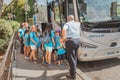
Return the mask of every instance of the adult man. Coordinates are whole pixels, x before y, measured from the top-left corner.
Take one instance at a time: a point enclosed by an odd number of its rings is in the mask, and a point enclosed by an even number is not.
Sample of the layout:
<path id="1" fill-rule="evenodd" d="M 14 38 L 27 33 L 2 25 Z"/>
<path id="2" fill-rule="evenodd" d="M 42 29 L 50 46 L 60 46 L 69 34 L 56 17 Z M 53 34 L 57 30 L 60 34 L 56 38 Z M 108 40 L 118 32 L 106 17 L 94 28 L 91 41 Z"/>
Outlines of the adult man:
<path id="1" fill-rule="evenodd" d="M 23 54 L 24 52 L 24 47 L 23 38 L 25 31 L 24 23 L 22 23 L 21 22 L 20 27 L 18 30 L 18 34 L 19 40 L 21 44 L 21 46 L 20 53 Z"/>
<path id="2" fill-rule="evenodd" d="M 70 72 L 69 70 L 70 74 L 66 75 L 66 77 L 74 79 L 76 79 L 76 72 L 77 58 L 77 51 L 79 47 L 80 39 L 79 41 L 80 37 L 80 23 L 79 22 L 75 22 L 74 20 L 74 16 L 73 15 L 69 15 L 67 18 L 67 22 L 64 26 L 62 31 L 63 39 L 65 40 L 65 44 L 67 55 L 67 59 L 70 66 Z"/>

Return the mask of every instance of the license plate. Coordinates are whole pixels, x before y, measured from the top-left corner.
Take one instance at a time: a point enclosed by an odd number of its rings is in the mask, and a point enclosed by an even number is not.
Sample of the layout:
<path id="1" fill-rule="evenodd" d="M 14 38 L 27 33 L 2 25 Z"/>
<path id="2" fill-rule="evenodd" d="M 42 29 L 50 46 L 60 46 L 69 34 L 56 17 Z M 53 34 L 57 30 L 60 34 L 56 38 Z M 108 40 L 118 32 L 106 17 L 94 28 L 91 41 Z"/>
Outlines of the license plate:
<path id="1" fill-rule="evenodd" d="M 111 52 L 107 52 L 107 55 L 111 55 L 119 53 L 119 51 L 115 51 Z"/>

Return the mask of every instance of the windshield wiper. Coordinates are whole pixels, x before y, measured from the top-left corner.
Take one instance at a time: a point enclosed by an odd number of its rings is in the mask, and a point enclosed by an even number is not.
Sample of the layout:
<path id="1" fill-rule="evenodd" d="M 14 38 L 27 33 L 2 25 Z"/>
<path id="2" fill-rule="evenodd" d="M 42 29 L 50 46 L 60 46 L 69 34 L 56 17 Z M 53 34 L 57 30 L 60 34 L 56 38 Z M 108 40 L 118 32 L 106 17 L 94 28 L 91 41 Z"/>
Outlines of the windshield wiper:
<path id="1" fill-rule="evenodd" d="M 98 25 L 98 23 L 88 22 L 84 22 L 83 24 L 84 26 L 93 28 L 94 26 Z"/>
<path id="2" fill-rule="evenodd" d="M 116 20 L 114 21 L 107 21 L 99 22 L 92 28 L 114 28 L 117 27 L 115 28 L 120 27 L 120 21 Z"/>

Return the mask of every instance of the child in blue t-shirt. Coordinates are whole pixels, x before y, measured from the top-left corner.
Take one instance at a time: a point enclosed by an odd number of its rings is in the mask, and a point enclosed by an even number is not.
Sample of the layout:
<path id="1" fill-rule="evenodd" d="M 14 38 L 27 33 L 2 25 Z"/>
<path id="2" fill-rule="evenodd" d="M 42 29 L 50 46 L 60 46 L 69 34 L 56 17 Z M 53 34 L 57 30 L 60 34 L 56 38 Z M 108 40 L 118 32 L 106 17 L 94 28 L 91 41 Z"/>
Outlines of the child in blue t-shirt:
<path id="1" fill-rule="evenodd" d="M 25 33 L 23 40 L 24 38 L 24 53 L 25 59 L 29 59 L 30 47 L 30 41 L 29 30 L 26 30 Z"/>
<path id="2" fill-rule="evenodd" d="M 45 59 L 46 63 L 48 63 L 48 66 L 51 66 L 51 61 L 52 51 L 55 44 L 54 41 L 54 31 L 52 29 L 52 24 L 51 23 L 47 23 L 46 29 L 43 33 L 43 35 L 45 35 L 43 39 L 42 46 L 42 50 L 46 51 L 45 52 L 45 57 L 46 61 Z"/>
<path id="3" fill-rule="evenodd" d="M 38 57 L 39 59 L 38 53 L 38 49 L 40 46 L 40 41 L 38 36 L 37 35 L 37 30 L 36 26 L 33 25 L 31 29 L 30 36 L 30 45 L 31 51 L 30 56 L 30 60 L 38 63 Z"/>
<path id="4" fill-rule="evenodd" d="M 30 33 L 30 45 L 31 51 L 30 56 L 30 60 L 36 62 L 38 61 L 36 54 L 37 50 L 37 45 L 39 40 L 36 34 L 37 31 L 36 26 L 33 25 L 31 30 L 32 30 Z"/>
<path id="5" fill-rule="evenodd" d="M 45 56 L 46 60 L 46 64 L 47 62 L 50 67 L 51 63 L 51 58 L 52 52 L 54 45 L 53 38 L 54 40 L 54 31 L 52 30 L 47 34 L 46 35 L 46 36 L 43 41 L 45 52 L 46 50 Z M 48 41 L 48 39 L 49 39 L 49 40 Z"/>
<path id="6" fill-rule="evenodd" d="M 57 58 L 58 62 L 57 60 L 58 64 L 59 65 L 63 64 L 63 62 L 64 58 L 65 60 L 65 53 L 64 44 L 62 42 L 60 35 L 60 30 L 59 29 L 55 31 L 55 37 L 54 37 L 56 49 L 57 49 Z"/>

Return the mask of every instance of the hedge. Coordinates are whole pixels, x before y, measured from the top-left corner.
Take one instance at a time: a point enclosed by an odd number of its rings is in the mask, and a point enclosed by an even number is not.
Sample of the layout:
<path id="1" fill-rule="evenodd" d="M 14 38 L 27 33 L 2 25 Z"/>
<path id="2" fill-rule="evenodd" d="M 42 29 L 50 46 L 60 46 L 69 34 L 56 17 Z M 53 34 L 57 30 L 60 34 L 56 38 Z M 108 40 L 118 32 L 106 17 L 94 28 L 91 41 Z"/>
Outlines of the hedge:
<path id="1" fill-rule="evenodd" d="M 19 28 L 20 24 L 18 22 L 14 21 L 8 21 L 11 25 L 13 30 L 15 31 Z"/>
<path id="2" fill-rule="evenodd" d="M 0 19 L 0 51 L 5 51 L 7 45 L 13 33 L 13 30 L 11 24 L 9 22 L 2 19 Z"/>

